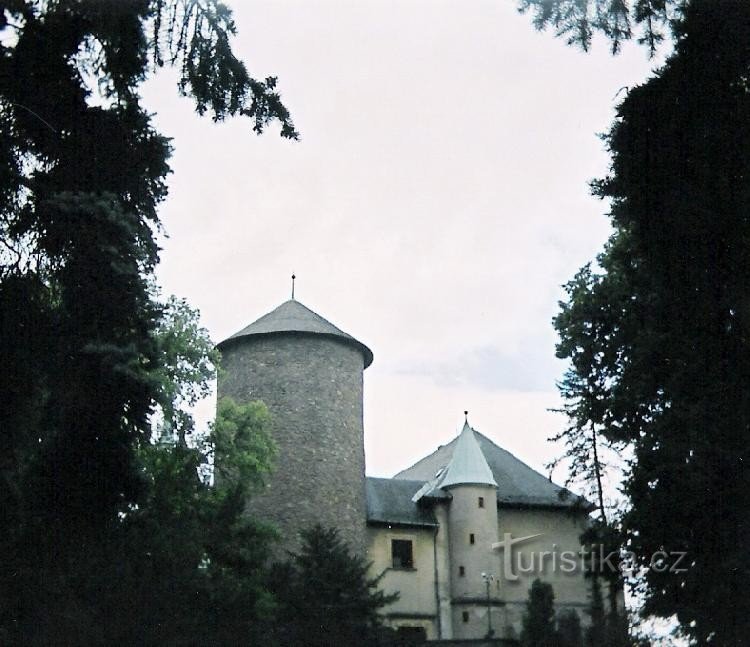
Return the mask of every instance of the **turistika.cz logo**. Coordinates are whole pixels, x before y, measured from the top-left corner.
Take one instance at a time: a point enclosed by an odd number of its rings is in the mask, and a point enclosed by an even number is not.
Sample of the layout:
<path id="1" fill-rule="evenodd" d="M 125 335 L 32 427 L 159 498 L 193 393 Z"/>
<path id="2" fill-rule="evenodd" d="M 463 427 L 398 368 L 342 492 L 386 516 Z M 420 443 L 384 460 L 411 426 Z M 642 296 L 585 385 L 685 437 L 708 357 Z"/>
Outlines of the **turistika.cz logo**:
<path id="1" fill-rule="evenodd" d="M 503 578 L 509 581 L 517 581 L 523 575 L 559 572 L 569 574 L 585 571 L 603 573 L 619 572 L 624 575 L 633 575 L 644 570 L 659 572 L 679 573 L 687 571 L 689 567 L 686 558 L 687 553 L 682 551 L 659 551 L 652 556 L 648 566 L 636 567 L 635 555 L 628 551 L 606 551 L 603 545 L 582 547 L 578 550 L 560 550 L 557 544 L 553 543 L 551 550 L 513 550 L 519 545 L 543 536 L 544 532 L 515 538 L 509 533 L 504 533 L 503 540 L 492 544 L 492 550 L 503 552 Z"/>

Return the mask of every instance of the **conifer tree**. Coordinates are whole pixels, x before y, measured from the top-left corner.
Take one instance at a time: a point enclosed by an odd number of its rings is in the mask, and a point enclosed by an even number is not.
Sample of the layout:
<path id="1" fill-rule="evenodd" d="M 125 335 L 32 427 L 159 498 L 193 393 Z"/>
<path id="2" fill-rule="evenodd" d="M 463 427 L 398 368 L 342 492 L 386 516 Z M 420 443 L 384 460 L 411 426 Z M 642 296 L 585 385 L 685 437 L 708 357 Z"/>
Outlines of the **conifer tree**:
<path id="1" fill-rule="evenodd" d="M 601 588 L 601 583 L 599 577 L 595 575 L 591 579 L 591 598 L 588 613 L 589 613 L 590 623 L 586 631 L 586 643 L 587 647 L 598 647 L 607 644 L 607 628 L 606 613 Z"/>
<path id="2" fill-rule="evenodd" d="M 582 647 L 583 643 L 581 623 L 578 613 L 574 610 L 568 610 L 560 613 L 557 626 L 558 642 L 558 647 Z"/>
<path id="3" fill-rule="evenodd" d="M 317 525 L 302 533 L 302 549 L 297 553 L 291 553 L 289 561 L 276 564 L 271 574 L 269 584 L 278 601 L 275 635 L 280 644 L 310 647 L 327 647 L 331 645 L 361 645 L 365 647 L 379 644 L 384 631 L 382 620 L 378 613 L 382 608 L 398 599 L 398 593 L 386 594 L 377 588 L 380 578 L 367 575 L 369 566 L 362 557 L 353 554 L 334 528 L 325 528 Z"/>
<path id="4" fill-rule="evenodd" d="M 239 406 L 228 400 L 220 401 L 216 420 L 209 435 L 196 431 L 188 406 L 209 389 L 217 353 L 205 330 L 197 326 L 197 314 L 183 302 L 171 300 L 164 305 L 154 340 L 162 360 L 159 403 L 162 413 L 155 436 L 159 441 L 139 444 L 135 457 L 144 487 L 138 503 L 124 508 L 117 520 L 98 531 L 96 544 L 85 535 L 77 538 L 82 544 L 78 550 L 55 544 L 61 540 L 76 541 L 59 533 L 22 552 L 8 554 L 6 562 L 14 571 L 3 581 L 3 605 L 0 611 L 0 634 L 8 644 L 202 644 L 231 645 L 252 642 L 267 628 L 274 602 L 265 585 L 265 565 L 274 531 L 248 518 L 244 511 L 248 496 L 262 483 L 273 462 L 274 448 L 266 430 L 268 414 L 261 402 Z M 210 485 L 209 464 L 219 459 L 223 467 L 220 484 Z"/>
<path id="5" fill-rule="evenodd" d="M 523 627 L 521 637 L 521 643 L 526 647 L 555 647 L 557 643 L 557 637 L 555 621 L 554 600 L 553 586 L 536 578 L 529 589 L 529 595 L 526 605 L 526 611 L 523 618 Z"/>
<path id="6" fill-rule="evenodd" d="M 644 613 L 669 618 L 676 615 L 684 632 L 699 644 L 741 645 L 750 631 L 750 604 L 743 591 L 750 572 L 745 550 L 750 504 L 750 397 L 745 386 L 749 377 L 750 227 L 746 215 L 750 209 L 750 95 L 746 78 L 750 60 L 750 4 L 737 0 L 638 1 L 633 3 L 529 0 L 521 6 L 534 12 L 537 26 L 552 27 L 586 50 L 597 30 L 611 39 L 615 50 L 638 29 L 651 49 L 669 28 L 675 48 L 663 67 L 642 85 L 629 89 L 606 140 L 613 160 L 608 177 L 593 183 L 594 193 L 610 202 L 614 232 L 594 268 L 585 268 L 566 286 L 567 296 L 554 323 L 561 337 L 557 356 L 570 361 L 569 383 L 577 388 L 566 391 L 573 430 L 595 428 L 606 441 L 621 447 L 630 458 L 622 490 L 628 499 L 620 543 L 634 554 L 641 579 Z"/>
<path id="7" fill-rule="evenodd" d="M 157 209 L 166 196 L 170 140 L 156 131 L 138 93 L 141 84 L 165 65 L 179 70 L 179 93 L 192 98 L 198 112 L 217 120 L 244 115 L 256 133 L 277 122 L 284 138 L 297 135 L 275 88 L 276 78 L 255 79 L 232 53 L 230 41 L 235 29 L 229 9 L 217 0 L 6 0 L 0 3 L 0 353 L 0 409 L 3 418 L 0 436 L 0 626 L 18 644 L 61 642 L 101 644 L 108 628 L 127 617 L 128 602 L 105 594 L 116 582 L 136 582 L 148 565 L 139 558 L 117 561 L 127 554 L 124 526 L 147 516 L 146 506 L 157 505 L 161 482 L 182 491 L 204 492 L 194 473 L 200 461 L 182 441 L 170 455 L 147 461 L 152 423 L 157 407 L 168 407 L 167 375 L 176 376 L 157 332 L 164 312 L 152 283 L 159 253 L 154 237 L 160 226 Z M 203 515 L 194 510 L 185 516 L 186 532 L 171 535 L 176 540 L 194 536 L 186 530 Z"/>

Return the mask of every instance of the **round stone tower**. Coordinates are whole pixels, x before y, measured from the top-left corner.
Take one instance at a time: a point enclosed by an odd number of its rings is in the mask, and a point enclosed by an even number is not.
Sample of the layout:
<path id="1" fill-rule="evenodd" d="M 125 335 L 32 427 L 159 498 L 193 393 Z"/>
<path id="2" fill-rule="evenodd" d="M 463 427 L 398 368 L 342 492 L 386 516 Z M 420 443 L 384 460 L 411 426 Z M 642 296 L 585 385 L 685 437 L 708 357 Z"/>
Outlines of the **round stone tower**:
<path id="1" fill-rule="evenodd" d="M 318 523 L 326 527 L 336 527 L 353 551 L 363 555 L 366 549 L 365 461 L 363 435 L 363 372 L 374 360 L 370 349 L 293 298 L 219 344 L 222 355 L 222 368 L 218 382 L 218 398 L 228 396 L 241 403 L 262 399 L 271 413 L 270 431 L 278 449 L 275 468 L 263 493 L 254 495 L 249 503 L 249 511 L 259 519 L 273 523 L 281 532 L 281 549 L 299 549 L 299 532 Z"/>

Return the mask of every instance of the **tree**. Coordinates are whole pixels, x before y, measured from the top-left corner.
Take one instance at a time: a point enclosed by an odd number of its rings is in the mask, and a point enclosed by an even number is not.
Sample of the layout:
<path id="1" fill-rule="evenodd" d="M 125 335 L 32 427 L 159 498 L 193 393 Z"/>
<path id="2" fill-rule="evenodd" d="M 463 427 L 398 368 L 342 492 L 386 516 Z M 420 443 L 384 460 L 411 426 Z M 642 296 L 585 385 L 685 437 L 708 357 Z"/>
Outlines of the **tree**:
<path id="1" fill-rule="evenodd" d="M 40 544 L 7 553 L 10 575 L 0 589 L 8 595 L 0 616 L 0 635 L 11 644 L 241 644 L 260 636 L 272 615 L 274 602 L 264 583 L 270 544 L 276 533 L 244 515 L 247 498 L 262 483 L 271 466 L 275 450 L 267 432 L 268 412 L 259 402 L 239 406 L 228 400 L 219 403 L 216 421 L 209 435 L 196 431 L 188 406 L 209 387 L 217 354 L 205 330 L 197 326 L 198 315 L 183 302 L 172 299 L 164 305 L 154 340 L 162 361 L 159 405 L 163 413 L 155 433 L 158 442 L 145 441 L 138 446 L 135 458 L 144 484 L 139 503 L 127 506 L 114 522 L 98 530 L 95 541 L 58 534 L 47 538 L 33 535 Z M 219 485 L 210 485 L 208 465 L 220 458 L 224 475 Z M 84 541 L 77 551 L 73 544 L 77 538 Z M 71 544 L 59 547 L 60 540 Z"/>
<path id="2" fill-rule="evenodd" d="M 144 498 L 124 515 L 120 532 L 126 539 L 127 551 L 116 562 L 129 565 L 131 571 L 144 567 L 137 580 L 118 587 L 118 591 L 143 602 L 134 624 L 132 602 L 129 614 L 122 615 L 122 635 L 112 642 L 164 642 L 168 643 L 237 644 L 260 639 L 269 622 L 275 602 L 263 583 L 275 530 L 248 517 L 244 512 L 248 498 L 263 486 L 277 452 L 268 432 L 269 413 L 262 401 L 239 405 L 227 397 L 218 402 L 216 418 L 207 432 L 195 429 L 191 408 L 209 393 L 220 357 L 206 330 L 199 326 L 199 315 L 183 301 L 172 298 L 164 305 L 156 334 L 160 354 L 159 393 L 160 420 L 153 432 L 157 442 L 142 443 L 137 454 L 148 484 Z"/>
<path id="3" fill-rule="evenodd" d="M 558 638 L 558 647 L 582 647 L 583 643 L 581 624 L 579 614 L 574 610 L 568 610 L 560 613 L 558 620 L 557 630 Z"/>
<path id="4" fill-rule="evenodd" d="M 125 516 L 119 533 L 126 546 L 116 563 L 120 569 L 124 564 L 131 579 L 120 580 L 107 594 L 115 594 L 126 610 L 101 621 L 112 626 L 112 617 L 119 621 L 116 633 L 110 633 L 106 642 L 120 644 L 137 642 L 230 645 L 259 642 L 267 630 L 275 603 L 265 584 L 270 547 L 277 534 L 273 529 L 245 515 L 246 499 L 262 482 L 271 465 L 275 450 L 267 432 L 268 411 L 260 401 L 238 406 L 228 399 L 219 403 L 214 429 L 208 437 L 146 445 L 141 452 L 142 464 L 149 481 L 148 495 L 138 507 Z M 206 477 L 206 465 L 220 456 L 226 473 L 231 472 L 235 476 L 211 485 Z M 96 604 L 93 611 L 101 611 L 101 605 Z"/>
<path id="5" fill-rule="evenodd" d="M 687 0 L 635 0 L 631 4 L 620 0 L 594 0 L 590 1 L 570 0 L 519 0 L 519 11 L 524 12 L 531 11 L 534 15 L 533 21 L 536 28 L 541 30 L 552 26 L 558 37 L 565 37 L 569 45 L 577 45 L 585 51 L 589 50 L 594 32 L 600 32 L 610 40 L 612 53 L 616 55 L 621 49 L 623 42 L 631 39 L 639 31 L 638 42 L 647 45 L 652 55 L 665 36 L 664 30 L 679 11 L 687 4 Z"/>
<path id="6" fill-rule="evenodd" d="M 591 580 L 591 599 L 589 608 L 590 624 L 586 631 L 586 643 L 587 647 L 596 647 L 607 644 L 607 634 L 606 611 L 605 611 L 600 581 L 598 577 L 594 576 Z"/>
<path id="7" fill-rule="evenodd" d="M 288 114 L 274 90 L 276 79 L 254 80 L 232 53 L 228 39 L 235 29 L 228 9 L 217 1 L 145 0 L 110 2 L 61 0 L 42 2 L 17 0 L 2 3 L 0 58 L 0 183 L 3 250 L 0 259 L 0 288 L 5 309 L 3 406 L 11 431 L 4 434 L 1 473 L 9 478 L 25 459 L 18 456 L 31 441 L 30 469 L 36 471 L 38 504 L 63 516 L 99 523 L 125 502 L 137 499 L 140 484 L 132 459 L 132 444 L 148 433 L 150 412 L 156 397 L 153 373 L 160 371 L 151 333 L 159 314 L 147 280 L 159 258 L 153 232 L 160 226 L 155 207 L 165 198 L 169 142 L 152 128 L 150 115 L 141 106 L 137 86 L 158 67 L 167 63 L 180 68 L 180 91 L 195 98 L 198 112 L 210 111 L 215 120 L 238 114 L 250 116 L 258 133 L 272 120 L 280 121 L 284 137 L 296 136 Z"/>
<path id="8" fill-rule="evenodd" d="M 81 619 L 97 597 L 92 587 L 121 537 L 122 520 L 154 499 L 153 484 L 143 460 L 156 408 L 169 406 L 165 377 L 169 371 L 156 333 L 162 314 L 151 279 L 159 251 L 153 235 L 160 229 L 157 206 L 165 198 L 170 143 L 155 130 L 138 94 L 140 84 L 164 64 L 180 70 L 179 92 L 194 99 L 197 111 L 219 120 L 236 115 L 248 116 L 256 133 L 278 121 L 283 137 L 297 137 L 290 118 L 275 89 L 277 79 L 256 80 L 232 53 L 230 39 L 235 30 L 229 10 L 217 0 L 7 0 L 0 3 L 0 326 L 0 409 L 4 414 L 0 443 L 0 520 L 5 531 L 0 539 L 0 624 L 16 635 L 19 627 L 33 628 L 48 609 L 51 617 Z M 29 582 L 39 582 L 41 596 L 32 602 L 16 592 L 29 591 Z M 197 462 L 183 445 L 176 463 Z M 54 616 L 62 598 L 68 601 L 65 614 Z M 184 422 L 174 421 L 177 434 L 187 434 Z"/>
<path id="9" fill-rule="evenodd" d="M 608 465 L 603 458 L 604 450 L 614 449 L 612 442 L 608 442 L 601 429 L 591 420 L 600 418 L 587 409 L 600 406 L 601 399 L 596 396 L 602 389 L 602 384 L 597 384 L 590 374 L 582 376 L 573 369 L 569 369 L 558 387 L 566 402 L 563 408 L 553 411 L 565 413 L 570 421 L 568 427 L 547 440 L 556 443 L 562 441 L 565 447 L 564 455 L 549 463 L 546 468 L 552 470 L 564 461 L 568 460 L 568 475 L 565 486 L 579 481 L 586 489 L 586 494 L 594 496 L 600 520 L 606 523 L 607 519 L 603 482 Z M 589 349 L 575 348 L 570 351 L 571 360 L 576 366 L 591 365 L 599 361 L 598 357 L 589 355 Z M 576 279 L 585 282 L 587 274 L 591 271 L 588 265 L 580 271 Z M 566 353 L 558 347 L 558 354 Z"/>
<path id="10" fill-rule="evenodd" d="M 571 371 L 582 387 L 571 397 L 574 426 L 594 425 L 609 442 L 620 444 L 631 457 L 623 485 L 629 504 L 622 521 L 622 546 L 634 553 L 647 614 L 678 618 L 684 632 L 701 644 L 743 645 L 750 626 L 750 607 L 743 590 L 750 573 L 744 547 L 748 538 L 750 397 L 745 386 L 750 375 L 749 328 L 750 224 L 746 216 L 749 207 L 750 115 L 747 74 L 750 57 L 750 6 L 743 2 L 649 2 L 663 20 L 669 10 L 675 50 L 662 68 L 643 85 L 631 89 L 619 107 L 616 120 L 606 140 L 612 156 L 611 172 L 593 185 L 595 194 L 610 201 L 614 235 L 598 260 L 599 270 L 582 272 L 567 287 L 568 298 L 555 322 L 561 339 L 558 355 L 571 361 Z M 559 13 L 576 4 L 605 8 L 613 4 L 560 2 L 526 4 L 553 7 L 560 25 L 585 24 L 581 15 Z"/>
<path id="11" fill-rule="evenodd" d="M 297 645 L 308 647 L 326 647 L 333 644 L 366 646 L 380 644 L 383 627 L 378 611 L 398 598 L 398 594 L 386 594 L 377 588 L 381 577 L 368 577 L 368 565 L 361 556 L 353 555 L 335 528 L 325 528 L 317 525 L 302 533 L 302 547 L 299 553 L 291 553 L 289 561 L 276 564 L 271 574 L 269 586 L 276 596 L 278 605 L 275 636 L 280 644 Z"/>
<path id="12" fill-rule="evenodd" d="M 535 579 L 530 588 L 524 616 L 521 638 L 522 645 L 530 647 L 554 647 L 558 644 L 555 624 L 554 595 L 552 586 L 548 583 Z"/>
<path id="13" fill-rule="evenodd" d="M 591 581 L 591 598 L 588 612 L 590 619 L 590 623 L 586 630 L 586 647 L 598 647 L 603 644 L 612 647 L 624 647 L 638 643 L 630 636 L 627 616 L 619 610 L 618 606 L 610 598 L 610 604 L 606 605 L 602 589 L 602 583 L 609 583 L 609 591 L 612 592 L 612 586 L 610 581 L 597 572 L 590 573 Z M 623 589 L 617 588 L 618 593 Z"/>
<path id="14" fill-rule="evenodd" d="M 592 581 L 592 587 L 596 586 L 596 595 L 606 599 L 605 611 L 608 625 L 611 629 L 609 633 L 609 645 L 621 645 L 627 639 L 628 627 L 627 615 L 624 609 L 624 597 L 625 581 L 624 574 L 629 566 L 622 552 L 622 526 L 619 517 L 609 521 L 598 519 L 590 523 L 581 538 L 587 557 L 586 574 Z M 618 629 L 624 629 L 624 633 L 618 635 Z"/>

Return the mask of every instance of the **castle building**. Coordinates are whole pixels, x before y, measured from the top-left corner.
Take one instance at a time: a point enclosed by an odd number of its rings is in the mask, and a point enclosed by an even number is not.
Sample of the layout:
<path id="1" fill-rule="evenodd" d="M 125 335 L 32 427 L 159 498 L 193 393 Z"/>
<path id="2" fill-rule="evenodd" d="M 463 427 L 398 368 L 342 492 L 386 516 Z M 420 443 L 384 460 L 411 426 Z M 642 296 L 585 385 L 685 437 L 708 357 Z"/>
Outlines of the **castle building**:
<path id="1" fill-rule="evenodd" d="M 316 523 L 337 528 L 354 551 L 367 556 L 373 574 L 383 574 L 381 585 L 386 592 L 399 591 L 400 598 L 384 610 L 387 623 L 405 633 L 419 634 L 428 639 L 518 638 L 531 582 L 538 578 L 554 586 L 556 611 L 574 610 L 585 625 L 590 593 L 583 566 L 580 536 L 588 524 L 590 504 L 544 477 L 471 427 L 467 417 L 459 436 L 390 479 L 366 477 L 363 433 L 363 371 L 374 361 L 371 349 L 292 298 L 218 345 L 223 357 L 217 395 L 241 402 L 262 399 L 271 412 L 271 433 L 279 449 L 275 470 L 265 490 L 248 504 L 252 513 L 280 528 L 283 550 L 299 547 L 299 531 Z"/>

